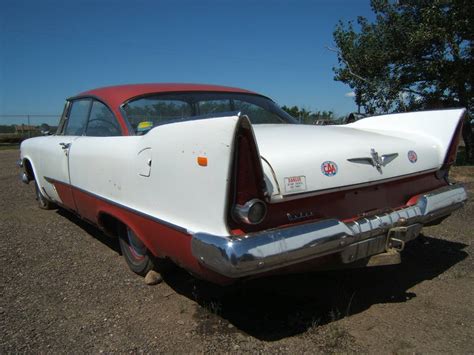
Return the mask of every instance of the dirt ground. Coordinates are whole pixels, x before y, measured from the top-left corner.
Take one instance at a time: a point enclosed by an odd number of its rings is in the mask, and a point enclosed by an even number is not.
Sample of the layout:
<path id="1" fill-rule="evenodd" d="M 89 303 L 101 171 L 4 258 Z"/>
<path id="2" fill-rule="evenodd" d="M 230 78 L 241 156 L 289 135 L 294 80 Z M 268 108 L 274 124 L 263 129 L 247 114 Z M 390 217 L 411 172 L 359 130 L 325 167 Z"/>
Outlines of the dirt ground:
<path id="1" fill-rule="evenodd" d="M 409 244 L 403 254 L 403 263 L 397 266 L 295 275 L 251 281 L 235 287 L 223 289 L 198 281 L 177 267 L 164 274 L 165 282 L 156 286 L 146 286 L 141 278 L 130 272 L 119 252 L 118 244 L 66 211 L 45 211 L 37 208 L 32 184 L 27 186 L 18 181 L 19 169 L 14 165 L 19 153 L 15 150 L 2 150 L 0 154 L 0 353 L 23 352 L 166 352 L 170 353 L 225 352 L 309 353 L 320 352 L 423 353 L 472 353 L 474 349 L 474 265 L 473 258 L 474 216 L 472 199 L 474 191 L 474 167 L 455 168 L 452 175 L 465 183 L 470 192 L 471 199 L 465 207 L 438 226 L 426 228 L 423 236 Z"/>

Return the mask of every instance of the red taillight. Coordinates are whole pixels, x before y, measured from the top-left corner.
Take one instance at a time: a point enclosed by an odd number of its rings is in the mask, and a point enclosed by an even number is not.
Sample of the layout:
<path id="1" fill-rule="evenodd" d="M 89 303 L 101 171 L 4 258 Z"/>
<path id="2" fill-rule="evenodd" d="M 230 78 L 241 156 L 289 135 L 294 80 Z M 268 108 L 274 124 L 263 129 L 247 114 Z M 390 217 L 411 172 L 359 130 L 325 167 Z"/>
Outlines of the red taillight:
<path id="1" fill-rule="evenodd" d="M 444 163 L 441 169 L 447 169 L 456 161 L 457 151 L 462 131 L 463 121 L 463 119 L 461 119 L 458 124 L 455 131 L 450 144 Z"/>
<path id="2" fill-rule="evenodd" d="M 235 139 L 234 161 L 231 190 L 230 211 L 230 218 L 240 226 L 242 222 L 246 224 L 259 224 L 263 219 L 265 214 L 255 223 L 248 222 L 246 218 L 241 218 L 242 213 L 236 213 L 236 209 L 240 212 L 249 210 L 249 214 L 251 209 L 245 207 L 252 201 L 259 201 L 260 205 L 262 203 L 266 213 L 266 209 L 264 201 L 265 197 L 265 184 L 261 162 L 257 146 L 250 123 L 246 117 L 242 117 Z"/>
<path id="3" fill-rule="evenodd" d="M 236 137 L 236 151 L 234 170 L 234 203 L 242 205 L 248 201 L 255 198 L 264 199 L 264 184 L 263 173 L 256 143 L 249 123 L 247 122 L 243 122 L 240 127 Z"/>

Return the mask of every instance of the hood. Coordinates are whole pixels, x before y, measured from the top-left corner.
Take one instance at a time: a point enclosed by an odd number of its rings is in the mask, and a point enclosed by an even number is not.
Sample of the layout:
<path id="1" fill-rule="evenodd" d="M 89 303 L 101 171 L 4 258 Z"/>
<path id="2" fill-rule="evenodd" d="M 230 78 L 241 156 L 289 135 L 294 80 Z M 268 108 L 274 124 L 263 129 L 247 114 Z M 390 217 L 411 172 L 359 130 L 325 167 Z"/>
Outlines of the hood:
<path id="1" fill-rule="evenodd" d="M 435 141 L 427 137 L 409 135 L 403 137 L 373 131 L 341 126 L 322 126 L 281 124 L 269 125 L 264 124 L 253 126 L 267 181 L 274 185 L 270 188 L 273 197 L 307 193 L 331 189 L 340 189 L 355 185 L 372 183 L 438 169 L 441 165 L 439 149 Z"/>

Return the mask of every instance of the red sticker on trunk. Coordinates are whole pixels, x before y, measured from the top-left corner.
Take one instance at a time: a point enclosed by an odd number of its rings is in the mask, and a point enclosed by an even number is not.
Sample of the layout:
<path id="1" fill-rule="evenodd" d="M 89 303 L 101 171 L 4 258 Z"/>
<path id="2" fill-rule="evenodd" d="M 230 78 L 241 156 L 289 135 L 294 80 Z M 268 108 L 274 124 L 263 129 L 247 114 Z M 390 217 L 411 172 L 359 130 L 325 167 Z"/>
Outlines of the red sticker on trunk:
<path id="1" fill-rule="evenodd" d="M 337 174 L 338 168 L 336 163 L 332 161 L 326 161 L 321 164 L 321 171 L 325 176 L 329 176 L 329 177 L 333 176 Z"/>
<path id="2" fill-rule="evenodd" d="M 415 151 L 411 150 L 409 151 L 408 152 L 408 158 L 411 163 L 416 163 L 417 161 L 417 155 Z"/>

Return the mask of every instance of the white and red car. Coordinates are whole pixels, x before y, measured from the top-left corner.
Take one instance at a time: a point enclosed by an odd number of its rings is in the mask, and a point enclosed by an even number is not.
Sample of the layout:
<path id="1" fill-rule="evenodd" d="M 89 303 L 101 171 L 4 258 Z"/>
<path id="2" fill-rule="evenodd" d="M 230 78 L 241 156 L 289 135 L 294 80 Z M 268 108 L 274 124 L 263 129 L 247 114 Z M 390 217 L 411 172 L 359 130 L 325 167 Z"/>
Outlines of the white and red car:
<path id="1" fill-rule="evenodd" d="M 20 165 L 24 167 L 23 182 L 34 181 L 40 208 L 58 206 L 72 211 L 112 236 L 119 237 L 123 254 L 132 270 L 143 275 L 152 268 L 155 258 L 168 258 L 197 276 L 223 285 L 242 278 L 309 269 L 399 263 L 399 254 L 406 242 L 416 237 L 423 226 L 438 223 L 464 204 L 467 198 L 465 188 L 448 182 L 448 172 L 455 159 L 464 111 L 460 109 L 397 114 L 366 118 L 351 124 L 336 126 L 311 126 L 298 124 L 267 97 L 241 89 L 208 85 L 182 84 L 145 84 L 109 87 L 88 91 L 68 99 L 56 135 L 28 139 L 22 143 Z"/>

